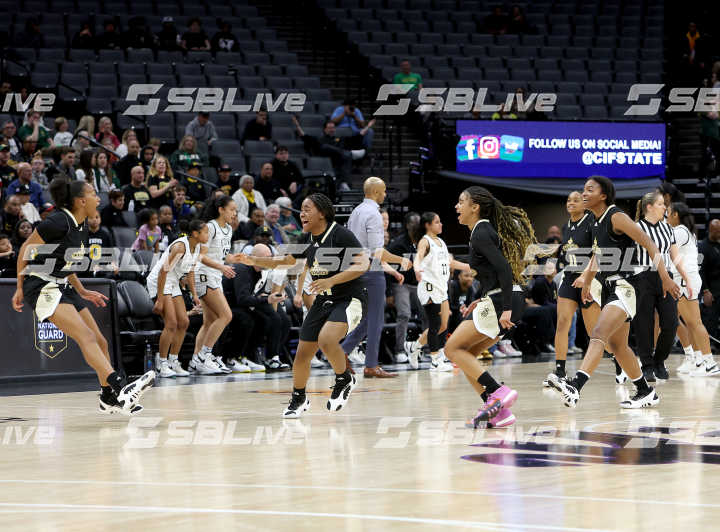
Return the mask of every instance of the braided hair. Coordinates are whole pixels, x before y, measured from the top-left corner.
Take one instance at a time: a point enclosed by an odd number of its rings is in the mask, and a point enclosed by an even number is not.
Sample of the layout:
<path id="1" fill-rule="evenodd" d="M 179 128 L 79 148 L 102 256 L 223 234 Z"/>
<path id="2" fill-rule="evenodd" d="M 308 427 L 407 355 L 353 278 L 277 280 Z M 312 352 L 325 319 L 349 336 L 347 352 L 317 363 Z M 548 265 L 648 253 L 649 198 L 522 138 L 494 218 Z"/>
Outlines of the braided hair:
<path id="1" fill-rule="evenodd" d="M 328 225 L 334 221 L 335 215 L 334 207 L 332 201 L 325 195 L 321 193 L 315 193 L 308 195 L 306 199 L 310 200 L 314 204 L 316 208 L 323 216 Z"/>
<path id="2" fill-rule="evenodd" d="M 494 197 L 486 188 L 478 186 L 471 186 L 463 191 L 472 202 L 480 207 L 479 218 L 487 218 L 498 233 L 503 254 L 511 266 L 514 282 L 520 284 L 524 282 L 525 254 L 527 247 L 537 242 L 534 230 L 526 212 L 518 207 L 505 205 Z"/>

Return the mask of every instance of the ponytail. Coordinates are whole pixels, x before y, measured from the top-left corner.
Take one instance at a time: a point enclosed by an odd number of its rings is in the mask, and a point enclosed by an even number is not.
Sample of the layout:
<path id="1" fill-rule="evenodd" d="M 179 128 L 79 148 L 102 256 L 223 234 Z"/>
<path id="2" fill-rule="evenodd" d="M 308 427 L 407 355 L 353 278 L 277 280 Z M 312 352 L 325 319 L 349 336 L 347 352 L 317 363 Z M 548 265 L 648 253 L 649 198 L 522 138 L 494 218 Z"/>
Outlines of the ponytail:
<path id="1" fill-rule="evenodd" d="M 76 180 L 72 181 L 66 176 L 62 175 L 58 175 L 52 179 L 49 185 L 49 191 L 54 203 L 57 207 L 72 210 L 75 198 L 83 198 L 85 193 L 84 189 L 87 183 L 83 181 Z"/>
<path id="2" fill-rule="evenodd" d="M 178 222 L 179 237 L 185 236 L 189 237 L 192 236 L 192 233 L 201 231 L 206 224 L 203 220 L 198 219 L 194 219 L 190 221 L 183 219 Z"/>
<path id="3" fill-rule="evenodd" d="M 635 221 L 638 222 L 646 215 L 648 206 L 652 205 L 657 199 L 657 198 L 662 196 L 662 192 L 658 189 L 647 193 L 637 202 L 636 211 Z"/>
<path id="4" fill-rule="evenodd" d="M 220 213 L 220 208 L 225 208 L 232 200 L 231 196 L 224 195 L 217 198 L 211 200 L 207 202 L 200 216 L 200 218 L 206 222 L 213 220 L 219 217 Z"/>

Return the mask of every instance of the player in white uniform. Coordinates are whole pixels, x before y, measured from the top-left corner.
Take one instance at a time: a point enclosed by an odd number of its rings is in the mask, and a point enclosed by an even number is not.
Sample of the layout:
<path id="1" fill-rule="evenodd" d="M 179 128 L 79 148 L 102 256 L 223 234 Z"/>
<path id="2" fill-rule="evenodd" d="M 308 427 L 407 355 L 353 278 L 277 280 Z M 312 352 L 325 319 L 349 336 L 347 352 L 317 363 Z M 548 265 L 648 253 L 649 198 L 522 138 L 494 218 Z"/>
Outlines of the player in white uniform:
<path id="1" fill-rule="evenodd" d="M 197 294 L 194 275 L 188 275 L 201 262 L 206 265 L 220 270 L 229 277 L 234 277 L 235 273 L 232 267 L 224 265 L 205 256 L 203 248 L 208 241 L 208 229 L 206 224 L 199 220 L 193 220 L 188 225 L 186 231 L 187 235 L 177 239 L 165 250 L 147 278 L 147 288 L 150 296 L 155 302 L 153 311 L 163 318 L 164 326 L 159 343 L 158 374 L 162 377 L 189 376 L 188 372 L 182 368 L 178 356 L 189 323 L 180 285 L 181 279 L 187 275 L 188 283 L 196 306 L 200 304 Z"/>
<path id="2" fill-rule="evenodd" d="M 695 227 L 693 217 L 686 204 L 677 202 L 672 204 L 666 220 L 673 228 L 680 259 L 690 283 L 681 282 L 682 294 L 678 302 L 678 309 L 681 319 L 677 332 L 685 352 L 685 361 L 677 368 L 678 373 L 688 373 L 692 376 L 708 376 L 720 374 L 720 369 L 715 361 L 713 360 L 708 333 L 702 322 L 699 307 L 697 302 L 701 289 L 702 281 L 699 273 L 697 241 L 694 233 Z M 674 264 L 673 271 L 676 282 L 682 281 Z"/>
<path id="3" fill-rule="evenodd" d="M 419 366 L 418 359 L 422 346 L 429 344 L 431 353 L 431 371 L 453 371 L 453 364 L 446 359 L 442 350 L 450 314 L 448 295 L 448 285 L 451 268 L 460 270 L 469 271 L 470 265 L 453 260 L 444 241 L 437 236 L 442 233 L 442 224 L 438 215 L 432 212 L 426 212 L 421 216 L 420 231 L 424 231 L 424 236 L 418 240 L 417 253 L 414 260 L 414 270 L 418 281 L 417 296 L 425 311 L 429 326 L 421 335 L 419 339 L 408 346 L 410 366 L 416 370 Z"/>

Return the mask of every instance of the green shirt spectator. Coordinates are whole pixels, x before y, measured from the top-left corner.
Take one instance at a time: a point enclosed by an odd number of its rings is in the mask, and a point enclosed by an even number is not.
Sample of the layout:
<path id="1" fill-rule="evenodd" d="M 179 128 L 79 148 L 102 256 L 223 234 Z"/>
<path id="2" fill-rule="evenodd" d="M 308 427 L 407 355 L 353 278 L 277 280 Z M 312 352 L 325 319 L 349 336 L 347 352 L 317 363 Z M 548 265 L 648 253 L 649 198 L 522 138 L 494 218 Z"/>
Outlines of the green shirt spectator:
<path id="1" fill-rule="evenodd" d="M 42 114 L 34 110 L 27 115 L 26 121 L 18 131 L 18 136 L 23 143 L 24 153 L 33 153 L 38 150 L 53 146 L 49 136 L 49 132 L 42 122 Z"/>
<path id="2" fill-rule="evenodd" d="M 403 60 L 400 64 L 401 71 L 394 76 L 392 80 L 394 84 L 412 84 L 413 86 L 411 90 L 418 89 L 422 89 L 422 78 L 419 74 L 411 72 L 411 63 L 407 60 Z"/>

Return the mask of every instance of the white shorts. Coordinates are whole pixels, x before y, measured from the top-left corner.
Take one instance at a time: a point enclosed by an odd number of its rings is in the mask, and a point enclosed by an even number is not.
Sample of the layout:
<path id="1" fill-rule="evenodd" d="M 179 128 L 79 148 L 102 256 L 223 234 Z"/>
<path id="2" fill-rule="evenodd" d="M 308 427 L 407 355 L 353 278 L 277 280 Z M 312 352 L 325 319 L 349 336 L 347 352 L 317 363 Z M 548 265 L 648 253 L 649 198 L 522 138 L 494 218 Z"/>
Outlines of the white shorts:
<path id="1" fill-rule="evenodd" d="M 447 285 L 444 290 L 430 283 L 422 281 L 418 284 L 417 291 L 417 296 L 421 305 L 426 305 L 430 303 L 440 304 L 448 299 Z"/>
<path id="2" fill-rule="evenodd" d="M 477 304 L 473 311 L 472 316 L 473 322 L 477 331 L 489 338 L 496 338 L 500 333 L 500 328 L 495 307 L 490 297 L 486 296 Z"/>
<path id="3" fill-rule="evenodd" d="M 174 298 L 175 297 L 182 296 L 182 293 L 179 282 L 174 276 L 167 275 L 163 292 L 164 295 L 169 295 Z M 147 278 L 147 289 L 151 299 L 155 299 L 157 296 L 157 283 L 155 279 Z"/>
<path id="4" fill-rule="evenodd" d="M 690 282 L 690 288 L 692 292 L 692 297 L 689 296 L 688 286 L 678 272 L 674 274 L 674 281 L 680 285 L 682 292 L 681 298 L 682 296 L 689 300 L 698 300 L 702 285 L 702 280 L 698 272 L 693 272 L 688 274 Z"/>
<path id="5" fill-rule="evenodd" d="M 195 272 L 195 286 L 198 297 L 203 298 L 207 293 L 208 289 L 218 289 L 222 287 L 222 276 L 215 275 L 211 273 L 199 272 Z"/>
<path id="6" fill-rule="evenodd" d="M 603 306 L 616 306 L 623 310 L 628 317 L 628 321 L 634 319 L 636 312 L 636 295 L 635 280 L 631 277 L 630 280 L 622 279 L 610 282 L 606 282 L 603 287 L 602 297 L 603 301 Z"/>

